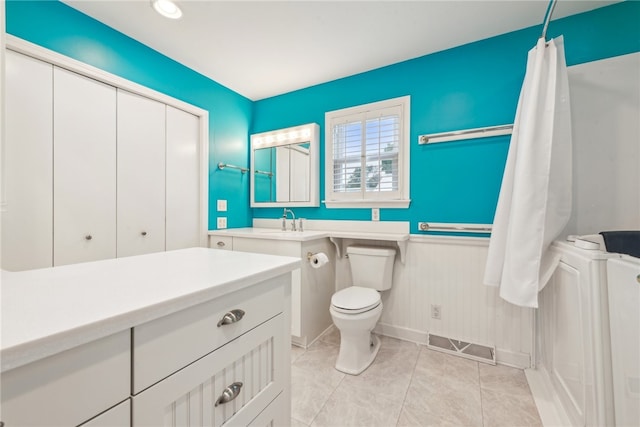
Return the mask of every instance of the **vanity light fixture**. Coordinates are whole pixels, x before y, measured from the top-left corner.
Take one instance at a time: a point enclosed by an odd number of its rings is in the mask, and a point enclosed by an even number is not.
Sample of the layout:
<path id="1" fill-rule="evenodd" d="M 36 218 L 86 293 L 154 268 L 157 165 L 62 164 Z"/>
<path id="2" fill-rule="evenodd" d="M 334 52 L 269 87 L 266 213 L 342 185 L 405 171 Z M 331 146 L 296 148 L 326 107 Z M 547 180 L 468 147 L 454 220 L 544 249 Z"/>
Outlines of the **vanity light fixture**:
<path id="1" fill-rule="evenodd" d="M 313 123 L 308 125 L 305 125 L 274 132 L 267 132 L 254 136 L 253 140 L 254 148 L 260 148 L 279 145 L 301 143 L 310 141 Z"/>
<path id="2" fill-rule="evenodd" d="M 180 8 L 171 0 L 152 0 L 151 2 L 154 10 L 163 16 L 172 19 L 178 19 L 182 16 L 182 12 Z"/>

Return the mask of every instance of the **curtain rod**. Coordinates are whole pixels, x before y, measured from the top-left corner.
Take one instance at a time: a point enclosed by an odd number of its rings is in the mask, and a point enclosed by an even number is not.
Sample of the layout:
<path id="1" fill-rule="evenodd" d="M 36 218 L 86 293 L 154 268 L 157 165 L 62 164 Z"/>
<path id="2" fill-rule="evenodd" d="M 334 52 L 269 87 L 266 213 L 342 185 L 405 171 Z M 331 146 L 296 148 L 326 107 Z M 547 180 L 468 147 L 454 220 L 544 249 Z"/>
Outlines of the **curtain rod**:
<path id="1" fill-rule="evenodd" d="M 550 20 L 554 10 L 557 0 L 551 0 L 546 12 L 544 24 L 542 32 L 541 37 L 542 38 L 546 40 L 546 34 Z"/>

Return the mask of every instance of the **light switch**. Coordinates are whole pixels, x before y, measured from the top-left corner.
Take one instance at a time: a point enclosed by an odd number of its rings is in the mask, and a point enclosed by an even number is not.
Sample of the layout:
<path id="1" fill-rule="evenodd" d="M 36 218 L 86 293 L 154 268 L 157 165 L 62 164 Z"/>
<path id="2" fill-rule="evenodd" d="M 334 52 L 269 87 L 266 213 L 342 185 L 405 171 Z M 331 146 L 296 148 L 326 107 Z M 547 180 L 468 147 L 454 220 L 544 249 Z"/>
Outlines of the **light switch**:
<path id="1" fill-rule="evenodd" d="M 217 229 L 226 229 L 227 227 L 227 218 L 225 217 L 218 217 L 217 220 Z"/>
<path id="2" fill-rule="evenodd" d="M 222 212 L 226 212 L 227 210 L 227 200 L 222 199 L 218 199 L 220 200 L 217 200 L 217 211 Z"/>
<path id="3" fill-rule="evenodd" d="M 374 221 L 379 221 L 380 219 L 380 212 L 379 208 L 372 208 L 371 213 L 371 220 Z"/>

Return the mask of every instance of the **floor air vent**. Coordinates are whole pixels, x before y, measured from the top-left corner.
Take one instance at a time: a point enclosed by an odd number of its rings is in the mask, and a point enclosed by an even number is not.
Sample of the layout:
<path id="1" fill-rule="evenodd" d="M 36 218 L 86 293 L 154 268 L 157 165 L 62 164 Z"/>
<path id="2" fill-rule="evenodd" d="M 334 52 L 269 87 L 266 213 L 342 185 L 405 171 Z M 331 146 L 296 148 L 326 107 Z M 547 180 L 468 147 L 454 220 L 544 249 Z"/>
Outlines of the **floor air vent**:
<path id="1" fill-rule="evenodd" d="M 495 365 L 496 364 L 495 355 L 495 348 L 466 342 L 430 334 L 428 334 L 428 342 L 427 347 L 434 350 L 456 355 L 478 361 Z"/>

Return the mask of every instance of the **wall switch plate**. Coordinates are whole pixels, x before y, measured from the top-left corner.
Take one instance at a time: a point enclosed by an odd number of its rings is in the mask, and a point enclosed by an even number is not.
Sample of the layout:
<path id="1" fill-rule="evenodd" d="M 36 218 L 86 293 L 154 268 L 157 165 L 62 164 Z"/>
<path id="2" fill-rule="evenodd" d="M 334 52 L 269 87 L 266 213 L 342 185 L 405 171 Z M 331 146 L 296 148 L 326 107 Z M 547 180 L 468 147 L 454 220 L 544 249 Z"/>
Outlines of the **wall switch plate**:
<path id="1" fill-rule="evenodd" d="M 226 212 L 227 210 L 227 200 L 220 199 L 218 200 L 217 201 L 217 211 L 222 212 Z"/>
<path id="2" fill-rule="evenodd" d="M 217 229 L 226 229 L 227 227 L 227 218 L 225 217 L 218 217 L 217 220 Z"/>
<path id="3" fill-rule="evenodd" d="M 374 221 L 379 221 L 380 219 L 380 209 L 378 208 L 372 208 L 371 215 L 371 220 Z"/>

